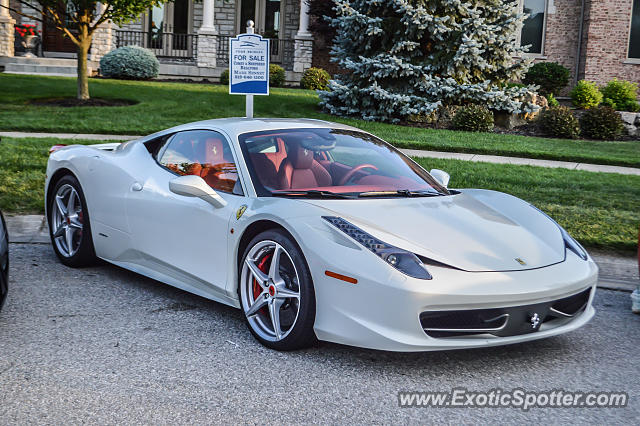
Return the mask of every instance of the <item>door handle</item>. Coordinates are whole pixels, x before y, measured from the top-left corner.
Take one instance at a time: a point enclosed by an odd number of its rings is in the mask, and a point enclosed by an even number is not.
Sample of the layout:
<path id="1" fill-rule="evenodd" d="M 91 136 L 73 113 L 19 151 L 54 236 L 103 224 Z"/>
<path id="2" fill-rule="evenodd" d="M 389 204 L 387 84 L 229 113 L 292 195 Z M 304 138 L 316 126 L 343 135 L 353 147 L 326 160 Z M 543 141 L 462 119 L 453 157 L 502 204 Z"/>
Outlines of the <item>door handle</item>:
<path id="1" fill-rule="evenodd" d="M 141 191 L 143 189 L 143 185 L 138 182 L 134 182 L 131 187 L 131 190 L 134 191 Z"/>

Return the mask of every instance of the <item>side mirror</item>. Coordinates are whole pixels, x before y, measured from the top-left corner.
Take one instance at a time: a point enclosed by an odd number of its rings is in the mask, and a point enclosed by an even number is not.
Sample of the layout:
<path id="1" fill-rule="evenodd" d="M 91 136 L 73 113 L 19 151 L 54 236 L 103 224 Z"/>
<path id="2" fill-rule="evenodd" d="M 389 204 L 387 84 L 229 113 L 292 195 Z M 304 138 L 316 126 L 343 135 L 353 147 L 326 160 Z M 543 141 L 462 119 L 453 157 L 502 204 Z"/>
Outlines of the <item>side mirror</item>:
<path id="1" fill-rule="evenodd" d="M 226 201 L 199 176 L 193 175 L 186 175 L 175 178 L 169 182 L 169 187 L 172 192 L 179 195 L 191 197 L 197 197 L 207 202 L 216 208 L 221 208 L 227 205 Z"/>
<path id="2" fill-rule="evenodd" d="M 449 179 L 450 181 L 450 176 L 447 172 L 437 169 L 433 169 L 428 173 L 430 173 L 432 177 L 436 179 L 440 184 L 446 188 L 448 187 Z"/>

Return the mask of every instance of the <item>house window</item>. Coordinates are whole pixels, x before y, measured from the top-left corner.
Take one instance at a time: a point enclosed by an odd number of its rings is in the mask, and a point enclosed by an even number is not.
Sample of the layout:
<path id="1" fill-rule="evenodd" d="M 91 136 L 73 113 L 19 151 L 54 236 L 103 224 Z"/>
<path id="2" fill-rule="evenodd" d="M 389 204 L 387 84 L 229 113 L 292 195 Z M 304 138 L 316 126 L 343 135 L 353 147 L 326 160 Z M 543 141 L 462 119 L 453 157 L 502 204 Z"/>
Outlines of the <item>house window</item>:
<path id="1" fill-rule="evenodd" d="M 640 59 L 640 0 L 634 0 L 633 4 L 631 24 L 629 47 L 629 58 Z"/>
<path id="2" fill-rule="evenodd" d="M 522 0 L 522 10 L 528 17 L 524 20 L 520 37 L 520 42 L 521 46 L 530 46 L 527 53 L 532 54 L 543 54 L 544 37 L 546 13 L 546 0 Z M 640 0 L 636 0 L 638 3 Z"/>

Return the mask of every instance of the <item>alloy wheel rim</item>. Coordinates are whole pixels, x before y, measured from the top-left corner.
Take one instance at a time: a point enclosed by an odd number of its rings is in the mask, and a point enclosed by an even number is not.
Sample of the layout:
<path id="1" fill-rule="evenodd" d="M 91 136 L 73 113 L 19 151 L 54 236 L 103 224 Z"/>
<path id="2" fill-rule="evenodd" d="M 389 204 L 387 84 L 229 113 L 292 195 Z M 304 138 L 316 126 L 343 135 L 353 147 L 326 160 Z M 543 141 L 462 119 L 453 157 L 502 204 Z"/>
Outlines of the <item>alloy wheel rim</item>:
<path id="1" fill-rule="evenodd" d="M 79 196 L 75 188 L 69 184 L 65 184 L 59 188 L 55 195 L 52 216 L 52 233 L 55 245 L 60 253 L 65 257 L 71 257 L 76 254 L 80 246 L 82 240 L 83 224 L 83 212 Z"/>
<path id="2" fill-rule="evenodd" d="M 300 301 L 300 283 L 299 276 L 292 259 L 288 252 L 279 244 L 273 241 L 266 240 L 258 243 L 251 248 L 244 261 L 241 274 L 241 301 L 244 313 L 252 329 L 263 339 L 274 342 L 279 341 L 287 337 L 296 324 L 299 315 Z"/>

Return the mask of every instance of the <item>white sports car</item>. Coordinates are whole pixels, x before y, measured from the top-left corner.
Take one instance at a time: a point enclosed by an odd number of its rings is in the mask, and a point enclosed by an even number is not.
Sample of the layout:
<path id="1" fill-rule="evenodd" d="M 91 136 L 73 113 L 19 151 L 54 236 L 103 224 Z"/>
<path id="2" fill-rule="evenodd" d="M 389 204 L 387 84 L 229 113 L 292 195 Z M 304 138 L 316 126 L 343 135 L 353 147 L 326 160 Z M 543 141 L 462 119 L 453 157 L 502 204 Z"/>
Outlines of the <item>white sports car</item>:
<path id="1" fill-rule="evenodd" d="M 350 126 L 315 120 L 260 119 L 219 119 L 183 125 L 123 144 L 59 147 L 49 157 L 46 185 L 46 208 L 54 250 L 64 264 L 75 267 L 88 264 L 96 257 L 203 297 L 243 309 L 250 331 L 263 345 L 283 351 L 312 345 L 316 339 L 369 348 L 398 351 L 418 351 L 493 346 L 543 338 L 574 330 L 588 322 L 595 313 L 592 302 L 599 270 L 583 248 L 553 220 L 527 202 L 503 193 L 474 189 L 448 189 L 448 174 L 438 170 L 427 171 L 381 139 Z"/>

